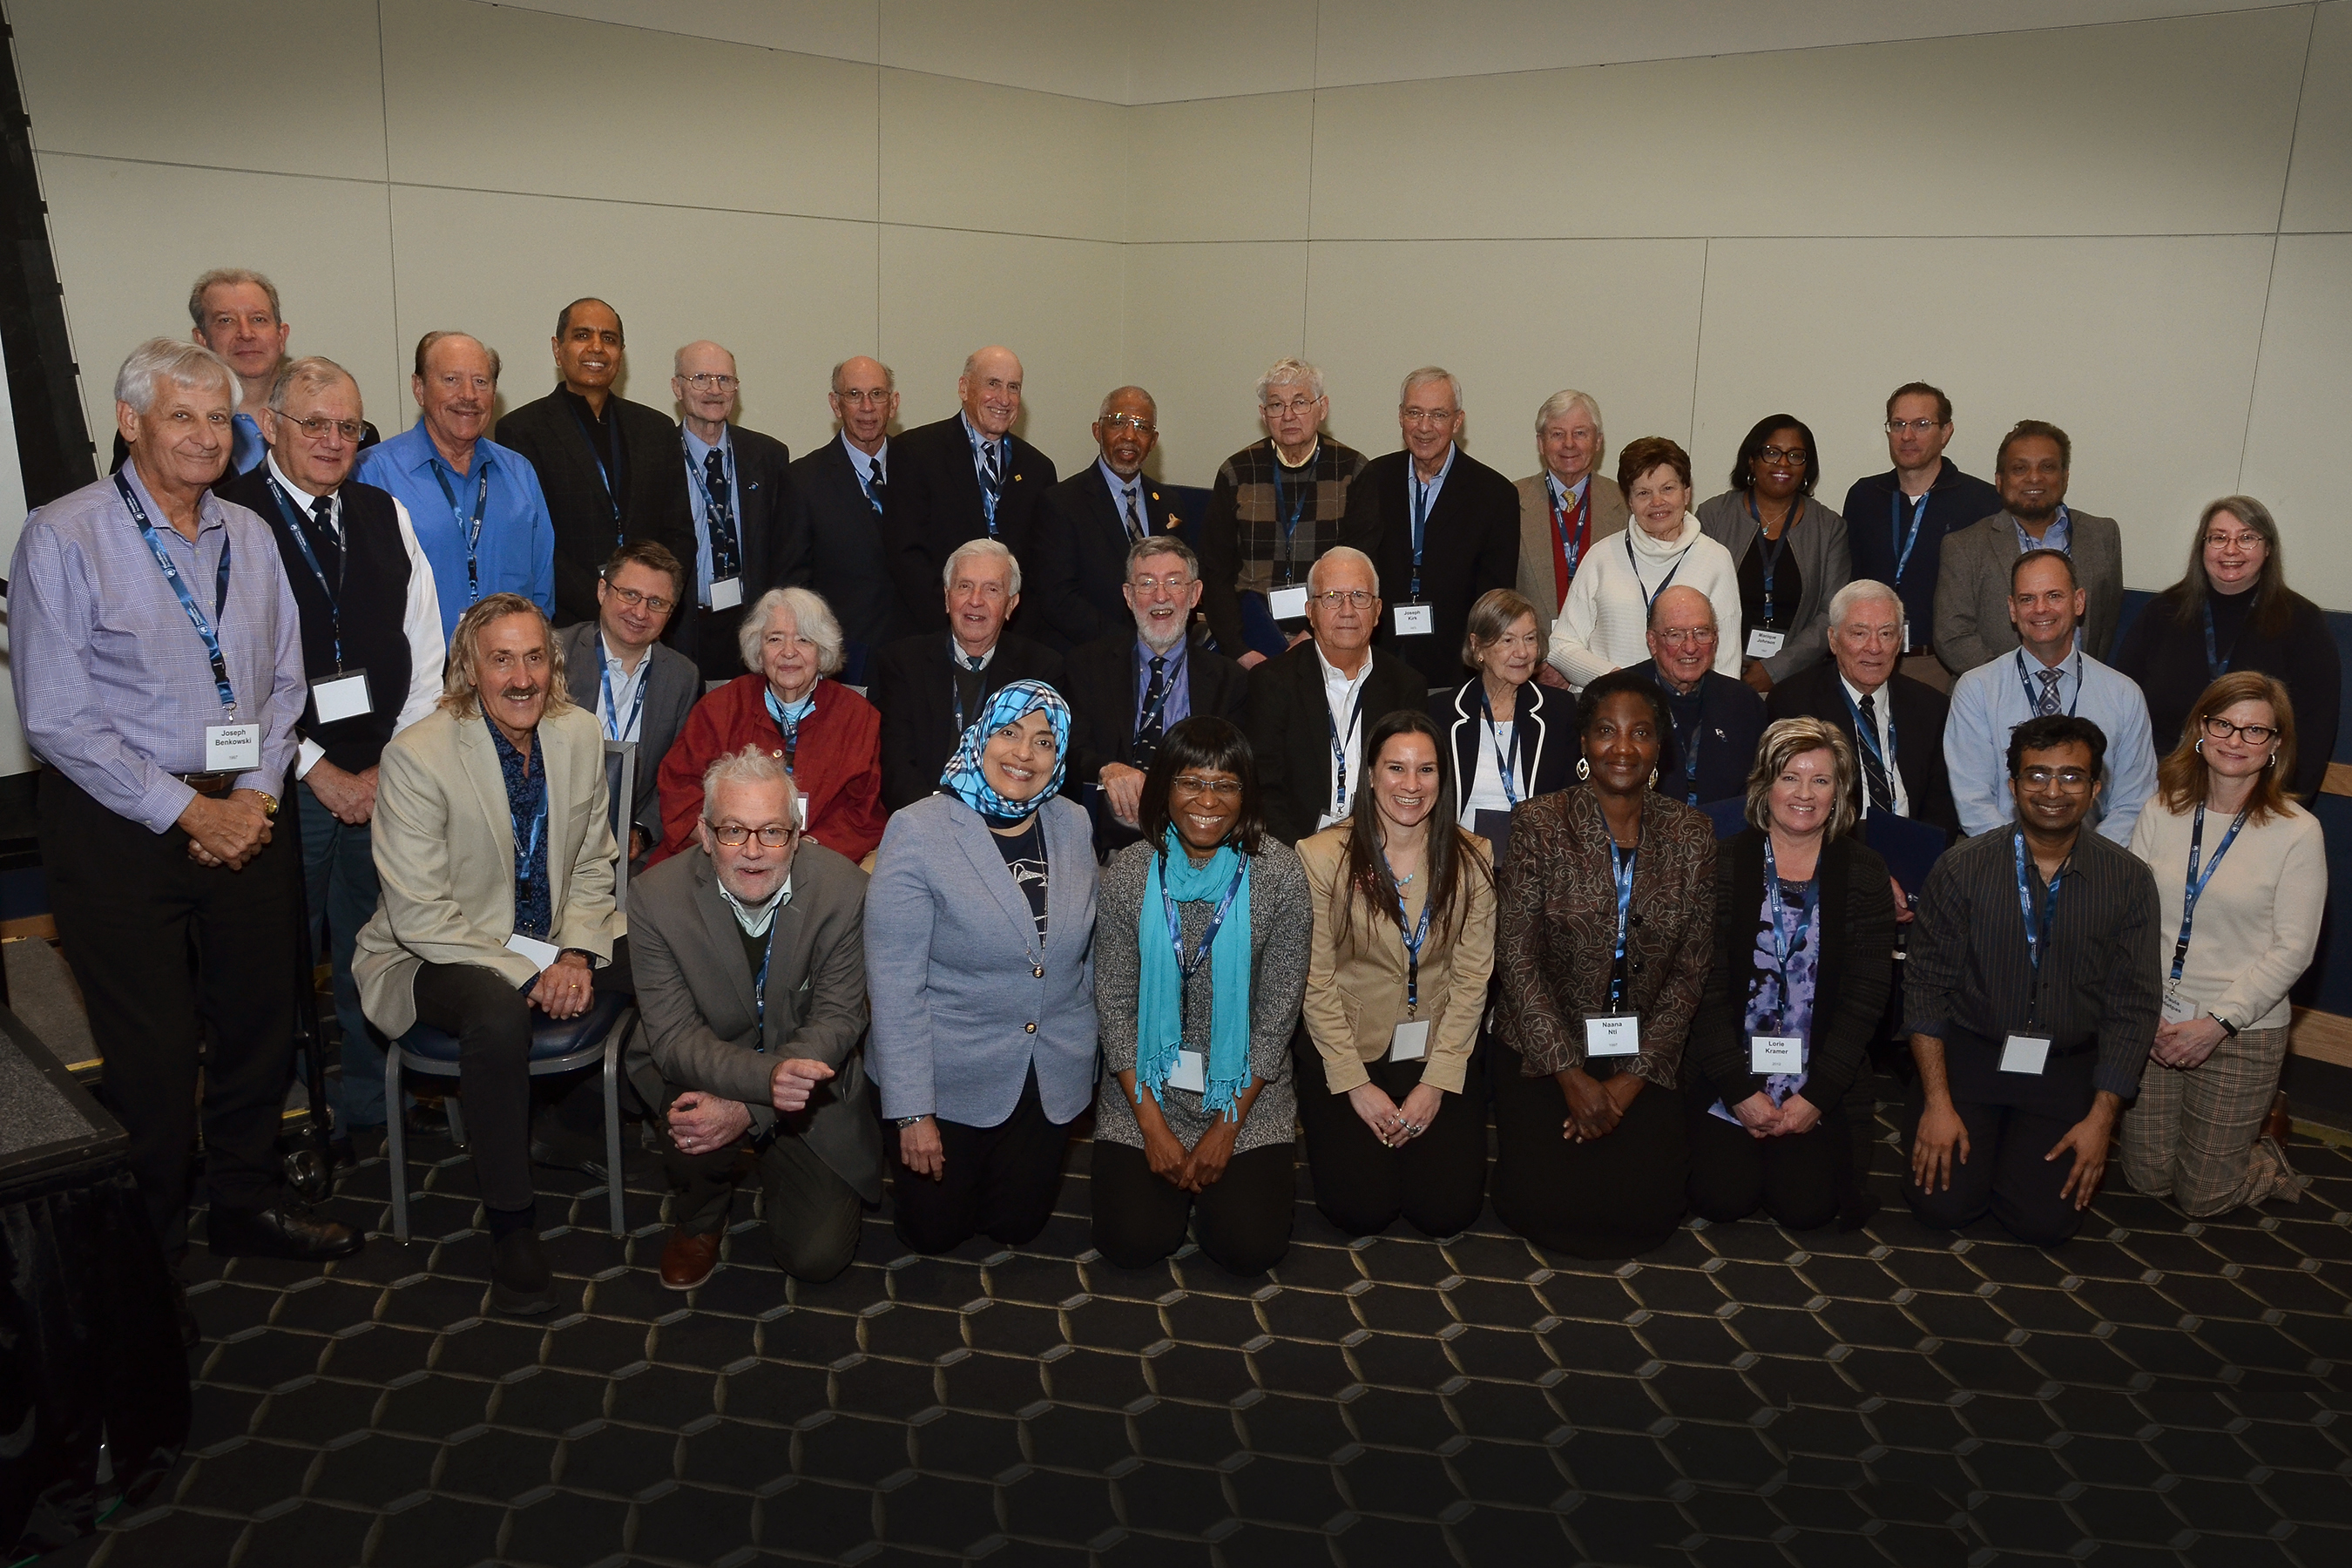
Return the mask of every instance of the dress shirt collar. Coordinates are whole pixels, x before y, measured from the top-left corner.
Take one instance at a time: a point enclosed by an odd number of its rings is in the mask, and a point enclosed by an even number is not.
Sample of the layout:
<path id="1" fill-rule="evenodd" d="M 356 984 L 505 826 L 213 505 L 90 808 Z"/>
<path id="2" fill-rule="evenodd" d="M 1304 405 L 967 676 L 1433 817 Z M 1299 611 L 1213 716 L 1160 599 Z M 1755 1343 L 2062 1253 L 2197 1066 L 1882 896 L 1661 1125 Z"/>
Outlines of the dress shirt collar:
<path id="1" fill-rule="evenodd" d="M 963 647 L 951 634 L 948 645 L 952 665 L 957 669 L 969 671 L 974 668 Z M 1001 644 L 1001 636 L 979 658 L 978 668 L 984 671 L 992 661 L 994 655 Z"/>
<path id="2" fill-rule="evenodd" d="M 1451 468 L 1458 454 L 1458 447 L 1450 442 L 1443 462 L 1436 475 L 1426 481 L 1423 481 L 1414 458 L 1408 449 L 1406 455 L 1409 492 L 1425 488 L 1428 493 L 1430 503 L 1433 506 L 1437 493 L 1449 476 Z"/>
<path id="3" fill-rule="evenodd" d="M 127 458 L 119 473 L 126 479 L 159 537 L 178 534 L 161 504 L 144 483 L 134 460 Z M 226 510 L 210 488 L 199 496 L 196 508 L 199 535 L 216 528 L 226 529 Z"/>
<path id="4" fill-rule="evenodd" d="M 1111 493 L 1114 504 L 1124 519 L 1129 495 L 1135 494 L 1137 502 L 1136 514 L 1139 519 L 1144 516 L 1139 491 L 1145 481 L 1139 471 L 1133 479 L 1124 479 L 1118 475 L 1106 460 L 1098 457 L 1096 465 Z"/>
<path id="5" fill-rule="evenodd" d="M 971 421 L 968 415 L 960 409 L 957 416 L 964 430 L 977 459 L 983 447 L 990 439 L 982 435 Z M 1010 430 L 1003 435 L 993 438 L 999 447 L 1001 456 L 1009 459 Z"/>
<path id="6" fill-rule="evenodd" d="M 421 415 L 407 433 L 392 440 L 412 442 L 411 448 L 401 456 L 405 468 L 421 480 L 429 480 L 436 467 L 455 478 L 472 482 L 487 468 L 494 468 L 495 444 L 487 437 L 478 437 L 470 450 L 468 468 L 461 475 L 441 453 Z"/>
<path id="7" fill-rule="evenodd" d="M 702 467 L 709 451 L 717 449 L 731 458 L 731 432 L 729 426 L 723 426 L 719 441 L 715 443 L 706 442 L 694 432 L 690 426 L 681 423 L 680 428 L 685 441 L 688 456 L 698 472 Z"/>
<path id="8" fill-rule="evenodd" d="M 1891 681 L 1882 684 L 1875 693 L 1865 693 L 1841 672 L 1838 677 L 1848 699 L 1858 708 L 1866 696 L 1873 697 L 1887 694 Z M 1874 710 L 1881 713 L 1880 722 L 1883 729 L 1885 704 L 1874 704 Z"/>
<path id="9" fill-rule="evenodd" d="M 1590 471 L 1573 486 L 1562 486 L 1557 476 L 1547 469 L 1546 476 L 1547 485 L 1555 505 L 1563 510 L 1569 510 L 1589 493 L 1591 477 Z"/>
<path id="10" fill-rule="evenodd" d="M 1351 677 L 1343 673 L 1325 657 L 1319 646 L 1312 643 L 1328 699 L 1336 690 L 1352 690 L 1369 677 L 1373 662 L 1370 648 L 1366 648 L 1363 662 L 1356 675 Z"/>
<path id="11" fill-rule="evenodd" d="M 747 935 L 756 938 L 766 935 L 777 911 L 791 902 L 793 891 L 789 872 L 779 890 L 762 904 L 747 906 L 734 896 L 713 868 L 713 879 L 723 899 L 730 907 L 740 927 Z"/>
<path id="12" fill-rule="evenodd" d="M 569 385 L 559 382 L 557 389 L 558 395 L 567 401 L 574 413 L 601 435 L 610 425 L 613 411 L 618 400 L 616 395 L 608 389 L 602 414 L 593 409 L 584 395 L 573 391 Z"/>
<path id="13" fill-rule="evenodd" d="M 1268 447 L 1277 464 L 1283 469 L 1295 473 L 1301 472 L 1312 467 L 1319 455 L 1319 432 L 1305 460 L 1293 466 L 1283 455 L 1280 447 L 1268 437 Z"/>
<path id="14" fill-rule="evenodd" d="M 269 476 L 304 514 L 316 517 L 311 506 L 315 498 L 310 492 L 293 482 L 277 464 L 273 451 L 265 458 Z M 340 488 L 326 498 L 330 501 L 329 522 L 340 542 L 341 525 Z"/>
<path id="15" fill-rule="evenodd" d="M 2071 513 L 2062 501 L 2040 541 L 2034 540 L 2013 513 L 2009 513 L 2019 546 L 2019 553 L 2022 554 L 2033 549 L 2052 549 L 2071 555 Z"/>
<path id="16" fill-rule="evenodd" d="M 869 456 L 852 443 L 845 432 L 839 438 L 840 442 L 861 482 L 869 482 L 877 468 L 887 476 L 887 443 L 886 439 L 880 451 Z"/>

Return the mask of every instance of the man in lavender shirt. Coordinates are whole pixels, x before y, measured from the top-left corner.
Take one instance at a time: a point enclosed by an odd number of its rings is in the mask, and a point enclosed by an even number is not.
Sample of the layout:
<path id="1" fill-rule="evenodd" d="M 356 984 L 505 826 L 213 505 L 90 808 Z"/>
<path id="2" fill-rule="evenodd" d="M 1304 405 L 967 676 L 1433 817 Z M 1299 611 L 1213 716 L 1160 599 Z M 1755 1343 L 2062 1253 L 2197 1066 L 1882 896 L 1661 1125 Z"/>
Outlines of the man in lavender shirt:
<path id="1" fill-rule="evenodd" d="M 362 1237 L 294 1200 L 284 1188 L 275 1145 L 281 1101 L 290 1075 L 300 865 L 293 830 L 274 823 L 307 693 L 297 606 L 268 527 L 253 513 L 210 493 L 227 462 L 239 386 L 230 366 L 205 347 L 155 338 L 131 353 L 116 378 L 116 416 L 131 456 L 121 469 L 36 510 L 26 521 L 9 575 L 14 691 L 27 738 L 48 768 L 39 794 L 39 838 L 55 920 L 105 1062 L 108 1094 L 131 1137 L 131 1167 L 159 1238 L 175 1259 L 187 1243 L 188 1157 L 195 1128 L 199 1018 L 211 1022 L 215 1046 L 203 1076 L 208 1243 L 214 1253 L 323 1260 L 357 1252 Z"/>

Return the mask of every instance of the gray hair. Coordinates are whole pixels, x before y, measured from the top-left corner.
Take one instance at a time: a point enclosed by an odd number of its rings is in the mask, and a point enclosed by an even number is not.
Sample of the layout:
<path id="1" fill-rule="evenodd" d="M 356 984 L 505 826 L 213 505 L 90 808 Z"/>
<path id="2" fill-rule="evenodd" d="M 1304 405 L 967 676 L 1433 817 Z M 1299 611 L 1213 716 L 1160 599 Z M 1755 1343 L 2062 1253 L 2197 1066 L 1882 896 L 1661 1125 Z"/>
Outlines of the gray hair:
<path id="1" fill-rule="evenodd" d="M 868 355 L 854 355 L 835 363 L 832 369 L 829 379 L 829 389 L 836 395 L 840 395 L 842 374 L 851 358 L 874 358 Z M 896 393 L 895 374 L 889 366 L 877 359 L 873 359 L 884 374 L 886 391 Z"/>
<path id="2" fill-rule="evenodd" d="M 1146 535 L 1134 542 L 1127 551 L 1126 563 L 1130 571 L 1140 561 L 1155 555 L 1171 555 L 1179 559 L 1191 577 L 1196 580 L 1202 575 L 1197 553 L 1181 539 L 1171 534 Z"/>
<path id="3" fill-rule="evenodd" d="M 942 569 L 942 588 L 951 588 L 961 562 L 970 556 L 982 556 L 1003 561 L 1009 568 L 1007 596 L 1019 595 L 1023 581 L 1020 564 L 1009 548 L 997 539 L 978 536 L 962 543 L 949 557 Z"/>
<path id="4" fill-rule="evenodd" d="M 1849 611 L 1858 604 L 1873 601 L 1885 601 L 1895 605 L 1899 616 L 1904 607 L 1897 591 L 1885 583 L 1871 579 L 1852 579 L 1832 595 L 1828 607 L 1828 624 L 1832 626 L 1843 625 Z"/>
<path id="5" fill-rule="evenodd" d="M 1605 447 L 1605 431 L 1601 414 L 1595 400 L 1587 393 L 1573 389 L 1564 389 L 1549 395 L 1536 412 L 1534 433 L 1540 438 L 1548 426 L 1580 406 L 1591 419 L 1598 441 Z"/>
<path id="6" fill-rule="evenodd" d="M 1255 390 L 1257 402 L 1262 405 L 1266 401 L 1269 391 L 1277 386 L 1306 385 L 1313 400 L 1319 400 L 1325 396 L 1324 375 L 1317 366 L 1296 358 L 1286 357 L 1276 361 L 1257 381 Z"/>
<path id="7" fill-rule="evenodd" d="M 701 782 L 703 796 L 701 821 L 713 824 L 713 801 L 721 784 L 783 784 L 785 791 L 785 821 L 797 825 L 797 787 L 782 759 L 756 744 L 748 744 L 740 751 L 722 754 L 707 767 Z"/>
<path id="8" fill-rule="evenodd" d="M 241 398 L 242 386 L 234 370 L 226 360 L 203 345 L 159 336 L 139 344 L 122 363 L 114 384 L 114 399 L 144 416 L 153 406 L 160 379 L 168 378 L 177 386 L 190 390 L 215 384 L 223 389 L 233 405 Z"/>
<path id="9" fill-rule="evenodd" d="M 1335 562 L 1360 564 L 1370 577 L 1375 596 L 1379 592 L 1379 577 L 1377 566 L 1368 554 L 1351 546 L 1338 545 L 1324 552 L 1310 567 L 1308 574 L 1308 588 L 1311 595 L 1318 591 L 1318 578 L 1325 566 Z"/>
<path id="10" fill-rule="evenodd" d="M 1400 408 L 1409 402 L 1412 390 L 1418 385 L 1442 380 L 1447 384 L 1455 409 L 1459 412 L 1465 405 L 1459 379 L 1441 366 L 1426 365 L 1409 372 L 1402 383 L 1400 392 Z"/>
<path id="11" fill-rule="evenodd" d="M 739 652 L 746 668 L 755 674 L 763 672 L 761 648 L 776 611 L 782 608 L 792 616 L 796 632 L 816 645 L 819 655 L 818 668 L 820 676 L 833 676 L 845 665 L 845 639 L 839 622 L 823 597 L 809 589 L 795 586 L 771 589 L 761 596 L 738 624 Z"/>
<path id="12" fill-rule="evenodd" d="M 280 297 L 275 285 L 265 276 L 257 271 L 242 268 L 213 268 L 202 274 L 192 286 L 188 300 L 192 324 L 200 329 L 205 324 L 205 297 L 214 287 L 233 286 L 252 286 L 259 288 L 268 297 L 272 316 L 283 321 Z"/>
<path id="13" fill-rule="evenodd" d="M 1151 408 L 1153 416 L 1156 422 L 1157 409 L 1156 401 L 1147 390 L 1137 385 L 1129 384 L 1116 388 L 1105 395 L 1098 408 L 1097 416 L 1098 420 L 1110 414 L 1112 403 L 1125 394 L 1132 393 L 1141 397 Z"/>
<path id="14" fill-rule="evenodd" d="M 266 405 L 273 413 L 283 414 L 288 397 L 297 386 L 316 395 L 340 383 L 350 383 L 356 396 L 360 393 L 355 378 L 343 366 L 323 356 L 306 356 L 283 363 L 272 384 Z"/>

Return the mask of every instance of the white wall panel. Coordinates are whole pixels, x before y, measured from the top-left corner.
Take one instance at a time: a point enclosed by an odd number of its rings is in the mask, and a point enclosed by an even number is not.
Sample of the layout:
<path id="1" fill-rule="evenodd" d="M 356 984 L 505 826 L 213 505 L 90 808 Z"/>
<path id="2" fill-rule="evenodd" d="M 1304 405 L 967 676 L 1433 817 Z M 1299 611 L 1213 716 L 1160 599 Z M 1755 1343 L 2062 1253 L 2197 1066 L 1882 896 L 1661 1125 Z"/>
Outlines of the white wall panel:
<path id="1" fill-rule="evenodd" d="M 871 64 L 878 61 L 879 0 L 496 0 L 500 5 L 707 38 Z"/>
<path id="2" fill-rule="evenodd" d="M 1246 98 L 1154 105 L 1128 110 L 1127 237 L 1129 241 L 1302 240 L 1307 238 L 1311 192 L 1309 172 L 1315 94 L 1286 91 Z"/>
<path id="3" fill-rule="evenodd" d="M 1097 102 L 897 69 L 881 72 L 880 218 L 891 223 L 1118 241 L 1124 233 L 1128 127 L 1121 110 Z"/>
<path id="4" fill-rule="evenodd" d="M 1126 102 L 1130 8 L 1082 0 L 880 0 L 880 60 L 885 66 L 1113 103 Z"/>
<path id="5" fill-rule="evenodd" d="M 2346 549 L 2344 460 L 2346 419 L 2352 411 L 2352 235 L 2282 237 L 2272 283 L 2240 489 L 2268 504 L 2281 526 L 2293 584 L 2326 607 L 2352 611 L 2352 552 Z"/>
<path id="6" fill-rule="evenodd" d="M 1288 91 L 1314 87 L 1321 0 L 1184 0 L 1183 4 L 1139 8 L 1129 13 L 1130 82 L 1129 103 L 1140 104 Z"/>
<path id="7" fill-rule="evenodd" d="M 1160 405 L 1160 437 L 1149 469 L 1164 481 L 1207 486 L 1224 458 L 1264 435 L 1254 402 L 1256 378 L 1276 359 L 1300 353 L 1307 250 L 1303 241 L 1275 243 L 1134 245 L 1125 247 L 1124 379 L 1144 386 Z"/>
<path id="8" fill-rule="evenodd" d="M 2316 7 L 2309 60 L 2300 89 L 2300 111 L 2282 226 L 2286 231 L 2352 231 L 2352 2 L 2335 0 Z"/>

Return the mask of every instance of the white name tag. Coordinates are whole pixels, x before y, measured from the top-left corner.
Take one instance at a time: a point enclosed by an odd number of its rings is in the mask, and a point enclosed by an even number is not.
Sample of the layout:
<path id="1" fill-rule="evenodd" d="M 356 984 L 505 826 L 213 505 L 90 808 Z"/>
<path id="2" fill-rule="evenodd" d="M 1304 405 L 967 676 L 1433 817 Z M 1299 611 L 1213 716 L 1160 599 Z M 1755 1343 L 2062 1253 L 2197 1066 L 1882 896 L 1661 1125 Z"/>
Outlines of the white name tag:
<path id="1" fill-rule="evenodd" d="M 1909 622 L 1906 616 L 1901 625 L 1902 652 L 1907 653 L 1917 645 L 1913 643 Z"/>
<path id="2" fill-rule="evenodd" d="M 1745 657 L 1761 658 L 1773 657 L 1781 650 L 1787 639 L 1784 633 L 1759 628 L 1749 632 L 1747 638 Z"/>
<path id="3" fill-rule="evenodd" d="M 363 670 L 350 670 L 311 682 L 310 690 L 318 722 L 325 724 L 366 715 L 372 710 L 372 697 Z"/>
<path id="4" fill-rule="evenodd" d="M 730 609 L 740 606 L 742 602 L 742 585 L 740 578 L 714 579 L 710 588 L 710 608 L 715 611 Z"/>
<path id="5" fill-rule="evenodd" d="M 796 794 L 794 797 L 794 808 L 798 826 L 804 833 L 807 829 L 808 811 L 806 796 Z"/>
<path id="6" fill-rule="evenodd" d="M 1404 605 L 1396 606 L 1393 612 L 1393 634 L 1400 637 L 1433 634 L 1433 606 L 1420 605 Z"/>
<path id="7" fill-rule="evenodd" d="M 1405 1062 L 1423 1059 L 1427 1054 L 1431 1023 L 1428 1019 L 1396 1024 L 1387 1058 L 1390 1062 Z"/>
<path id="8" fill-rule="evenodd" d="M 2162 1018 L 2166 1023 L 2178 1024 L 2188 1022 L 2199 1016 L 2199 1009 L 2179 991 L 2168 989 L 2163 999 Z"/>
<path id="9" fill-rule="evenodd" d="M 258 769 L 262 764 L 261 731 L 257 724 L 207 726 L 205 731 L 205 771 L 239 773 Z"/>
<path id="10" fill-rule="evenodd" d="M 1788 1075 L 1802 1071 L 1803 1040 L 1801 1037 L 1755 1034 L 1750 1036 L 1751 1071 L 1758 1074 Z"/>
<path id="11" fill-rule="evenodd" d="M 1639 1016 L 1634 1014 L 1587 1014 L 1583 1019 L 1588 1057 L 1625 1057 L 1638 1055 L 1640 1048 Z"/>
<path id="12" fill-rule="evenodd" d="M 2011 1034 L 2005 1040 L 1998 1070 L 2030 1076 L 2040 1076 L 2043 1072 L 2052 1044 L 2051 1037 L 2021 1034 Z"/>
<path id="13" fill-rule="evenodd" d="M 1304 618 L 1307 613 L 1307 589 L 1302 585 L 1273 588 L 1268 595 L 1271 616 L 1278 622 Z"/>
<path id="14" fill-rule="evenodd" d="M 1167 1087 L 1198 1094 L 1205 1092 L 1205 1061 L 1203 1052 L 1180 1048 L 1167 1079 Z"/>
<path id="15" fill-rule="evenodd" d="M 505 944 L 507 948 L 529 959 L 542 971 L 551 966 L 561 956 L 561 949 L 554 944 L 517 932 L 509 936 Z"/>

